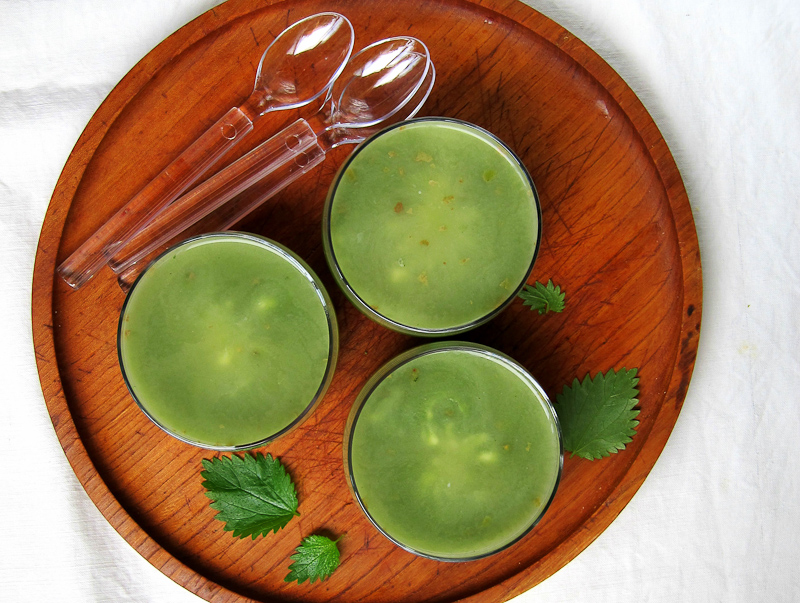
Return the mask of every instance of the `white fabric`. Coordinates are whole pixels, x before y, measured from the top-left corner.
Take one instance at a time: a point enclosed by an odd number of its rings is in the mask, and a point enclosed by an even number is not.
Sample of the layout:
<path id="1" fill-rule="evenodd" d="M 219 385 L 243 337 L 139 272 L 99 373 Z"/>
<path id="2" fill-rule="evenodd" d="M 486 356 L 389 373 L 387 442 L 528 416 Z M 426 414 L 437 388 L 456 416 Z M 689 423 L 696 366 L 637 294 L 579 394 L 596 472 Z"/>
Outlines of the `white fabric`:
<path id="1" fill-rule="evenodd" d="M 800 366 L 798 362 L 800 279 L 800 104 L 800 4 L 795 0 L 668 0 L 527 0 L 592 47 L 628 82 L 652 115 L 671 148 L 691 198 L 702 254 L 705 292 L 700 354 L 682 413 L 663 454 L 638 493 L 613 524 L 574 561 L 515 602 L 792 602 L 800 599 L 800 402 Z M 31 275 L 40 226 L 59 174 L 82 129 L 116 82 L 161 39 L 217 3 L 213 0 L 105 0 L 0 0 L 0 254 L 8 272 L 0 281 L 0 333 L 0 457 L 3 486 L 0 498 L 0 600 L 12 602 L 187 602 L 200 601 L 149 565 L 107 523 L 80 486 L 57 441 L 39 386 L 31 340 L 30 307 Z"/>

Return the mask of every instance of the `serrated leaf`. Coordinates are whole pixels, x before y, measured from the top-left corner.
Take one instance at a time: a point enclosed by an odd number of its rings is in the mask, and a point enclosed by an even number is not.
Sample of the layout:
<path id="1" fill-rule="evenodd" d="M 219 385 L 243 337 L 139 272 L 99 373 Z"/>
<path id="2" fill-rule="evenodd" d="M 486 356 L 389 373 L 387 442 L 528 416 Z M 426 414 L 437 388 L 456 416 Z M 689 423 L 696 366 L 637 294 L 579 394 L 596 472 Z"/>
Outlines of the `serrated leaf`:
<path id="1" fill-rule="evenodd" d="M 537 310 L 540 315 L 550 311 L 562 313 L 565 307 L 565 292 L 561 292 L 560 286 L 554 286 L 550 278 L 546 286 L 537 281 L 532 285 L 526 285 L 519 294 L 525 305 L 530 306 L 532 310 Z"/>
<path id="2" fill-rule="evenodd" d="M 219 457 L 201 460 L 205 470 L 200 473 L 204 480 L 202 485 L 206 490 L 205 495 L 213 501 L 210 506 L 218 512 L 215 518 L 225 523 L 224 530 L 233 532 L 232 536 L 242 538 L 250 536 L 254 539 L 259 535 L 266 535 L 270 532 L 276 533 L 297 514 L 298 500 L 294 484 L 281 463 L 269 454 L 258 453 L 254 456 L 249 454 L 243 456 Z"/>
<path id="3" fill-rule="evenodd" d="M 637 369 L 628 370 L 624 368 L 617 372 L 612 370 L 605 374 L 599 373 L 592 380 L 588 373 L 582 382 L 574 380 L 571 387 L 565 386 L 554 405 L 561 427 L 565 449 L 573 455 L 592 460 L 602 458 L 622 450 L 636 432 L 636 427 L 640 422 L 634 419 L 641 411 L 633 409 L 638 402 Z"/>
<path id="4" fill-rule="evenodd" d="M 301 545 L 297 547 L 296 553 L 290 557 L 294 561 L 289 567 L 289 572 L 283 581 L 287 582 L 296 581 L 299 585 L 308 579 L 312 584 L 318 577 L 321 581 L 328 578 L 338 567 L 340 560 L 340 555 L 336 542 L 324 536 L 312 535 L 303 539 Z"/>

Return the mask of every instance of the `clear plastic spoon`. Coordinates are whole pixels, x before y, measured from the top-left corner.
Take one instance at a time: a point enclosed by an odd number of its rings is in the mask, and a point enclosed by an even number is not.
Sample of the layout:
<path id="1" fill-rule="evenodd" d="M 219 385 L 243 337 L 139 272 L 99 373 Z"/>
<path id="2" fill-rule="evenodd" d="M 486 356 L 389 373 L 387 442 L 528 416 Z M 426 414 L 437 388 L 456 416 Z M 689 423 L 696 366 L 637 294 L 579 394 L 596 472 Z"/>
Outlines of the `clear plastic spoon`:
<path id="1" fill-rule="evenodd" d="M 228 230 L 295 179 L 304 174 L 323 162 L 326 156 L 325 140 L 321 140 L 297 154 L 290 168 L 295 177 L 285 179 L 278 171 L 268 174 L 260 182 L 223 204 L 206 216 L 186 227 L 168 241 L 157 246 L 145 257 L 121 269 L 118 278 L 118 283 L 123 292 L 127 292 L 141 272 L 164 251 L 189 237 L 211 232 Z M 343 144 L 358 144 L 382 128 L 397 122 L 412 118 L 417 114 L 428 97 L 435 81 L 435 69 L 431 62 L 430 70 L 426 76 L 424 84 L 402 110 L 385 120 L 369 128 L 337 129 L 337 135 L 327 139 L 329 150 Z"/>
<path id="2" fill-rule="evenodd" d="M 425 44 L 414 38 L 398 37 L 375 42 L 354 56 L 346 70 L 352 73 L 351 79 L 342 78 L 342 90 L 337 99 L 338 81 L 334 88 L 334 94 L 319 113 L 309 121 L 300 119 L 248 153 L 176 201 L 138 233 L 110 259 L 109 265 L 114 272 L 124 275 L 121 286 L 130 281 L 132 273 L 130 269 L 138 264 L 137 271 L 148 262 L 141 261 L 185 230 L 247 189 L 257 184 L 259 193 L 245 202 L 237 202 L 237 210 L 229 215 L 225 223 L 219 223 L 211 230 L 224 230 L 276 193 L 323 161 L 328 151 L 343 144 L 357 144 L 374 132 L 391 123 L 415 115 L 429 95 L 435 80 L 435 72 Z"/>
<path id="3" fill-rule="evenodd" d="M 253 92 L 241 106 L 232 108 L 218 121 L 193 142 L 187 149 L 102 226 L 59 266 L 58 272 L 69 285 L 76 289 L 86 283 L 107 261 L 111 254 L 128 240 L 165 207 L 193 185 L 225 154 L 253 130 L 253 122 L 259 117 L 273 111 L 297 108 L 312 102 L 328 91 L 347 63 L 354 45 L 354 32 L 351 22 L 339 13 L 327 12 L 310 16 L 288 27 L 271 43 L 262 56 L 257 73 Z"/>

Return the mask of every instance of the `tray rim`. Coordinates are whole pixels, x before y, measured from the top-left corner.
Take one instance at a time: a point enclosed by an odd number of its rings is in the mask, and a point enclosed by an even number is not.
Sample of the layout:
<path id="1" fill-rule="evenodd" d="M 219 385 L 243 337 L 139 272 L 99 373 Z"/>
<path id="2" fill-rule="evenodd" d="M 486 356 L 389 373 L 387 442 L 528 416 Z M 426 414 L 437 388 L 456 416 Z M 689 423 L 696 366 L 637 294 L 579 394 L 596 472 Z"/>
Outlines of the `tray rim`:
<path id="1" fill-rule="evenodd" d="M 44 398 L 57 437 L 72 468 L 93 503 L 124 540 L 159 571 L 194 594 L 209 601 L 247 601 L 251 600 L 209 579 L 175 558 L 133 519 L 109 489 L 94 464 L 74 424 L 59 373 L 55 349 L 53 301 L 56 259 L 68 212 L 89 161 L 120 113 L 168 62 L 216 30 L 255 11 L 285 5 L 291 9 L 291 0 L 263 0 L 257 7 L 249 0 L 232 0 L 203 13 L 166 38 L 134 65 L 102 102 L 79 137 L 60 174 L 44 218 L 37 247 L 32 284 L 32 329 L 37 368 Z M 620 107 L 642 139 L 661 181 L 672 213 L 679 249 L 683 284 L 682 317 L 675 361 L 664 398 L 644 445 L 605 502 L 596 509 L 579 531 L 574 532 L 534 565 L 462 601 L 473 603 L 503 602 L 521 594 L 564 567 L 601 534 L 621 512 L 644 481 L 663 450 L 683 405 L 697 355 L 702 311 L 702 274 L 699 245 L 690 203 L 674 158 L 652 117 L 630 87 L 597 53 L 560 25 L 519 0 L 454 0 L 454 2 L 493 12 L 522 26 L 568 55 L 605 89 Z"/>

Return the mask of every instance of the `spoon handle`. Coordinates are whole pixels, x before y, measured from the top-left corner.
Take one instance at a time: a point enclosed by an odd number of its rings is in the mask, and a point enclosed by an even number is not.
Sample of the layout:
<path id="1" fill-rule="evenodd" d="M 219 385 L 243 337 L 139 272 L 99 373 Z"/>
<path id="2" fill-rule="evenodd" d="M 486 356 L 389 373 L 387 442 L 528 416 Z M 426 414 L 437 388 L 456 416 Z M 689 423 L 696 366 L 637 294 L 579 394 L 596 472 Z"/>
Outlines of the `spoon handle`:
<path id="1" fill-rule="evenodd" d="M 118 274 L 118 283 L 123 292 L 127 292 L 141 272 L 164 252 L 171 247 L 189 238 L 207 233 L 229 230 L 282 188 L 268 178 L 263 182 L 258 183 L 221 206 L 202 219 L 187 227 L 167 242 L 162 243 L 142 259 L 130 265 Z M 324 161 L 326 152 L 317 144 L 297 155 L 296 163 L 304 167 L 296 172 L 297 177 L 309 171 Z"/>
<path id="2" fill-rule="evenodd" d="M 232 108 L 219 120 L 202 134 L 167 167 L 93 234 L 59 266 L 58 273 L 72 287 L 77 289 L 87 282 L 107 261 L 111 254 L 122 246 L 166 206 L 177 198 L 200 178 L 229 150 L 254 128 L 250 118 L 238 108 Z"/>
<path id="3" fill-rule="evenodd" d="M 147 224 L 124 245 L 120 246 L 107 263 L 115 273 L 121 274 L 137 263 L 139 271 L 146 263 L 141 261 L 176 237 L 187 238 L 184 231 L 233 199 L 233 203 L 202 223 L 203 232 L 226 229 L 267 199 L 321 162 L 325 155 L 312 128 L 306 120 L 301 118 L 204 182 L 178 199 Z"/>

